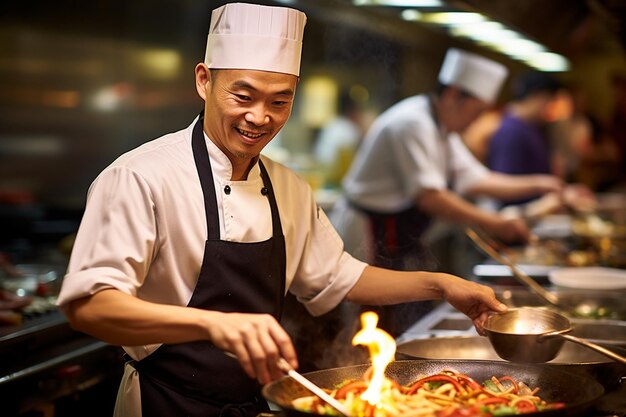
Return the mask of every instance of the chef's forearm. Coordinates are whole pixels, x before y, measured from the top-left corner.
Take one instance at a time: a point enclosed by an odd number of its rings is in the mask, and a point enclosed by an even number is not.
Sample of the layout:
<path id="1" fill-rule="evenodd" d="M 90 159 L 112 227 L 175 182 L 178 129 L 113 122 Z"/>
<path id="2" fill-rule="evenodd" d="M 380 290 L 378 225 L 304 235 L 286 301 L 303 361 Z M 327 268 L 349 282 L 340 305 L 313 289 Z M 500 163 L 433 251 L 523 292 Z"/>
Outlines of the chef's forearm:
<path id="1" fill-rule="evenodd" d="M 394 304 L 412 301 L 443 299 L 443 293 L 441 285 L 446 281 L 447 274 L 416 271 L 411 272 L 387 270 L 372 266 L 367 266 L 364 270 L 356 284 L 346 296 L 347 300 L 358 304 L 385 305 Z"/>
<path id="2" fill-rule="evenodd" d="M 101 291 L 91 296 L 76 300 L 64 307 L 64 311 L 72 327 L 77 330 L 91 335 L 108 343 L 119 345 L 143 345 L 157 343 L 178 343 L 196 340 L 209 339 L 207 330 L 210 326 L 211 314 L 220 314 L 190 308 L 146 302 L 117 290 L 112 289 Z"/>
<path id="3" fill-rule="evenodd" d="M 500 220 L 499 215 L 484 210 L 465 200 L 461 197 L 447 190 L 426 190 L 417 197 L 416 202 L 417 206 L 422 210 L 433 217 L 457 224 L 472 224 L 479 225 L 487 229 L 491 229 L 497 225 Z"/>
<path id="4" fill-rule="evenodd" d="M 467 193 L 473 196 L 484 195 L 503 200 L 516 200 L 543 194 L 549 192 L 559 191 L 563 185 L 560 179 L 554 176 L 548 175 L 511 175 L 494 172 L 492 172 L 468 190 Z"/>

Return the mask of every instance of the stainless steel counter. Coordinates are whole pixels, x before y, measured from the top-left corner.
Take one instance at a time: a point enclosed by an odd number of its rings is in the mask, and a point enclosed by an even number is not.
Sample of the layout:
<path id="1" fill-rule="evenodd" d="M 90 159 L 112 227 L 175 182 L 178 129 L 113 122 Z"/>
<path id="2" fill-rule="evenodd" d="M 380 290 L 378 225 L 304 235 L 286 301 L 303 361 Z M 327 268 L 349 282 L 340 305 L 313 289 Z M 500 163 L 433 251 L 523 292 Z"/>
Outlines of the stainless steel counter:
<path id="1" fill-rule="evenodd" d="M 0 355 L 3 359 L 0 363 L 0 396 L 3 400 L 3 416 L 20 416 L 43 410 L 55 410 L 57 415 L 84 415 L 111 416 L 116 392 L 122 369 L 121 350 L 117 347 L 111 346 L 79 332 L 72 330 L 66 320 L 58 310 L 52 309 L 45 312 L 26 316 L 20 326 L 0 327 Z"/>

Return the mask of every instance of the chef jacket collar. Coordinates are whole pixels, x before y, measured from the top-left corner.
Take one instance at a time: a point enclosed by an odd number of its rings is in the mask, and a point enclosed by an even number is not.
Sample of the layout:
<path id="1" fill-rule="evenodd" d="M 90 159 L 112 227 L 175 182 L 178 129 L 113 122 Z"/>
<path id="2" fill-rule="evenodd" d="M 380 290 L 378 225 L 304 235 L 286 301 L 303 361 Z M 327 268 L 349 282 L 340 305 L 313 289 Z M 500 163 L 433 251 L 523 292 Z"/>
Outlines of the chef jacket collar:
<path id="1" fill-rule="evenodd" d="M 440 123 L 437 113 L 436 109 L 436 105 L 438 101 L 438 97 L 434 94 L 431 93 L 426 95 L 428 106 L 429 112 L 434 123 L 439 133 L 441 138 L 446 138 L 448 133 L 447 129 L 444 125 Z"/>
<path id="2" fill-rule="evenodd" d="M 213 175 L 222 182 L 230 182 L 232 177 L 232 164 L 230 160 L 216 144 L 209 138 L 205 132 L 203 132 L 209 155 Z M 260 178 L 260 170 L 258 162 L 259 157 L 258 156 L 248 175 L 246 181 L 248 181 Z"/>

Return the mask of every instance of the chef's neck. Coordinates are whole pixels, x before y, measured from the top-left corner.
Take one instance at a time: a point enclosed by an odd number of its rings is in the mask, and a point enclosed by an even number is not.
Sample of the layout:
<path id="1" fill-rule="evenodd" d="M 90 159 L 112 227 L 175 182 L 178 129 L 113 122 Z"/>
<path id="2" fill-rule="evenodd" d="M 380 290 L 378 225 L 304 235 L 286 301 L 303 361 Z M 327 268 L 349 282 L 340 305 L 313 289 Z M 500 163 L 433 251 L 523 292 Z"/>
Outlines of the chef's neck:
<path id="1" fill-rule="evenodd" d="M 240 158 L 228 156 L 232 166 L 231 181 L 243 181 L 247 179 L 249 173 L 252 168 L 257 162 L 259 157 L 258 156 L 251 158 Z"/>

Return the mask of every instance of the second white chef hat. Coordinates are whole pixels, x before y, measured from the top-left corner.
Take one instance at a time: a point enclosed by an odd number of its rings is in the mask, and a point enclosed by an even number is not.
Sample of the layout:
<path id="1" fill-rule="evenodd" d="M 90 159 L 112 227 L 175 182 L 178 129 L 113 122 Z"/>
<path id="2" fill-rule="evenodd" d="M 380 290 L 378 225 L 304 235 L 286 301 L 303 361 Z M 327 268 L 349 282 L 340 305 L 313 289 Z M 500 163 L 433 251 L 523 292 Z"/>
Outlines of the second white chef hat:
<path id="1" fill-rule="evenodd" d="M 209 31 L 205 58 L 205 62 L 209 68 L 222 69 L 248 69 L 284 73 L 299 76 L 303 34 L 306 21 L 306 14 L 297 10 L 284 7 L 263 6 L 254 4 L 238 3 L 230 3 L 213 10 Z"/>
<path id="2" fill-rule="evenodd" d="M 486 102 L 491 103 L 495 101 L 504 82 L 508 74 L 507 68 L 501 64 L 476 54 L 454 48 L 450 48 L 447 52 L 438 77 L 439 82 L 445 85 L 452 85 L 460 88 L 480 99 Z"/>

